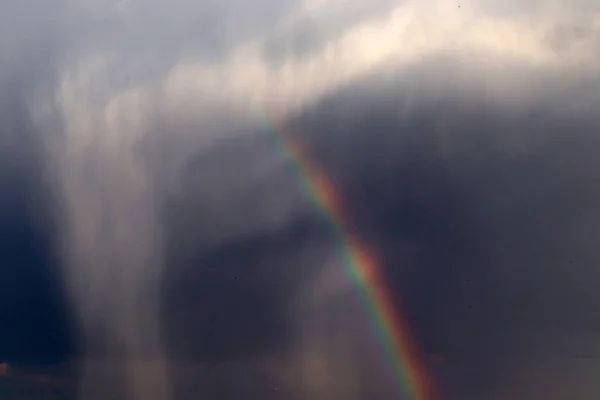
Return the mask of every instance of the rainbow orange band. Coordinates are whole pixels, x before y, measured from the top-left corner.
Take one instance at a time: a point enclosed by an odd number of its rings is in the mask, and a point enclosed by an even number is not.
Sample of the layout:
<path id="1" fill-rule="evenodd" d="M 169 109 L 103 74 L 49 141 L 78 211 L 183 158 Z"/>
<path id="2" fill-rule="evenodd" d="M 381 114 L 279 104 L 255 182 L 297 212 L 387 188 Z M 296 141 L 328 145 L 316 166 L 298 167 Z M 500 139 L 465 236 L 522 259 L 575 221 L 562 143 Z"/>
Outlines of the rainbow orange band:
<path id="1" fill-rule="evenodd" d="M 315 164 L 301 145 L 286 135 L 280 125 L 270 118 L 266 120 L 279 149 L 295 171 L 308 197 L 332 227 L 343 264 L 347 272 L 359 285 L 366 305 L 372 318 L 384 350 L 393 368 L 405 399 L 416 400 L 433 400 L 435 391 L 418 351 L 411 338 L 407 323 L 394 303 L 393 297 L 384 280 L 376 256 L 356 236 L 351 235 L 342 201 L 334 186 Z"/>

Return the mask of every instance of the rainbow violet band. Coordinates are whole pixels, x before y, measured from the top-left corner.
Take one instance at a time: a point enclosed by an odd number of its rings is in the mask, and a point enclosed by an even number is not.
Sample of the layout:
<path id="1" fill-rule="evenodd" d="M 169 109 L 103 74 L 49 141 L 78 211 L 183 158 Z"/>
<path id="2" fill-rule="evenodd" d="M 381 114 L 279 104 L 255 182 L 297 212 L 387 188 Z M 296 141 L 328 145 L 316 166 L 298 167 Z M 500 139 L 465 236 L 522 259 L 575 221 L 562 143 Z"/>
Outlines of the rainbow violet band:
<path id="1" fill-rule="evenodd" d="M 416 346 L 411 339 L 409 327 L 402 313 L 395 304 L 391 293 L 382 275 L 380 265 L 372 251 L 354 235 L 350 233 L 349 220 L 344 212 L 343 203 L 335 187 L 312 160 L 304 147 L 285 133 L 282 125 L 278 123 L 276 118 L 267 118 L 268 131 L 275 141 L 278 149 L 289 164 L 293 168 L 306 195 L 327 221 L 333 231 L 338 252 L 345 270 L 358 285 L 365 305 L 372 320 L 379 339 L 397 379 L 404 399 L 411 400 L 434 400 L 436 391 Z"/>

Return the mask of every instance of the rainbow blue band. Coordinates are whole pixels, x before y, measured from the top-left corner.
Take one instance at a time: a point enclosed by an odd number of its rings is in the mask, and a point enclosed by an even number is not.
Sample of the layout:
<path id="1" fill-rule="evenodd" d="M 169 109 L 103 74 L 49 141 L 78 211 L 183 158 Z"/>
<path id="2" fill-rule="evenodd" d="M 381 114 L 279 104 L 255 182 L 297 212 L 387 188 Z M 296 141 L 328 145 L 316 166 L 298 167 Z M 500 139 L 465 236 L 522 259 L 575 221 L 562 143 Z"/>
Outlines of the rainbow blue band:
<path id="1" fill-rule="evenodd" d="M 277 143 L 278 148 L 292 167 L 293 166 L 307 196 L 333 228 L 338 249 L 343 265 L 349 275 L 359 284 L 365 304 L 373 321 L 382 346 L 399 382 L 400 388 L 406 399 L 415 400 L 433 400 L 435 391 L 416 346 L 411 339 L 410 331 L 402 313 L 398 309 L 384 280 L 376 257 L 363 243 L 350 233 L 342 202 L 334 186 L 320 170 L 300 145 L 283 133 L 274 119 L 267 119 L 270 132 Z"/>

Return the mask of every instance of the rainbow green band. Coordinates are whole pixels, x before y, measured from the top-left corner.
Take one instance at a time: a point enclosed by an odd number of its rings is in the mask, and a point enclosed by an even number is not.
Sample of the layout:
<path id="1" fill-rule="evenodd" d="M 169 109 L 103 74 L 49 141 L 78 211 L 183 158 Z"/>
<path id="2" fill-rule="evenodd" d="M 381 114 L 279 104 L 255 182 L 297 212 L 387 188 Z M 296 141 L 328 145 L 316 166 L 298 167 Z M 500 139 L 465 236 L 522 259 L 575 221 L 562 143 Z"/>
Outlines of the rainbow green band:
<path id="1" fill-rule="evenodd" d="M 394 303 L 393 298 L 382 276 L 380 267 L 374 254 L 359 240 L 351 235 L 341 200 L 336 190 L 325 174 L 320 171 L 299 143 L 288 137 L 273 118 L 268 118 L 269 131 L 277 145 L 278 149 L 293 168 L 307 196 L 331 226 L 344 268 L 354 281 L 358 283 L 366 306 L 373 321 L 383 348 L 398 380 L 404 398 L 408 400 L 432 400 L 434 391 L 425 368 L 409 333 L 408 325 Z"/>

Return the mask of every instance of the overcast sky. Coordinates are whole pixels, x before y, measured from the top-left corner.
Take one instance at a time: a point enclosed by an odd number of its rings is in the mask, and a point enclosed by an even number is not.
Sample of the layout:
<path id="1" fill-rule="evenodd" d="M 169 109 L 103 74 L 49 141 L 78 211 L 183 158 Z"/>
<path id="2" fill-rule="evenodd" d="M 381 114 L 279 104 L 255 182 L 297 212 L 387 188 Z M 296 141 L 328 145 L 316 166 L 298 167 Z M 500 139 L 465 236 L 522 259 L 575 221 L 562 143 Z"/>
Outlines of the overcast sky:
<path id="1" fill-rule="evenodd" d="M 402 304 L 425 355 L 446 359 L 438 378 L 449 398 L 538 398 L 561 394 L 591 400 L 599 363 L 571 364 L 569 377 L 560 367 L 567 359 L 600 356 L 599 282 L 600 190 L 597 185 L 600 120 L 596 108 L 600 101 L 600 3 L 593 1 L 402 0 L 110 1 L 40 0 L 34 5 L 7 0 L 0 17 L 0 357 L 13 362 L 42 363 L 82 354 L 82 310 L 116 309 L 130 297 L 118 295 L 80 301 L 82 278 L 103 282 L 97 293 L 123 288 L 134 277 L 160 275 L 158 289 L 164 352 L 177 361 L 298 360 L 297 352 L 320 353 L 339 369 L 356 355 L 383 369 L 356 296 L 355 285 L 339 267 L 330 230 L 271 138 L 273 126 L 304 141 L 311 154 L 338 189 L 352 223 L 381 258 L 383 271 L 398 304 Z M 118 279 L 105 272 L 127 259 L 145 266 Z M 76 278 L 64 276 L 84 259 L 95 265 Z M 348 367 L 339 376 L 362 376 L 367 373 Z M 547 389 L 535 381 L 552 381 L 557 388 Z M 331 339 L 346 345 L 327 350 Z M 101 328 L 92 335 L 104 341 Z M 350 398 L 361 399 L 356 388 Z"/>

